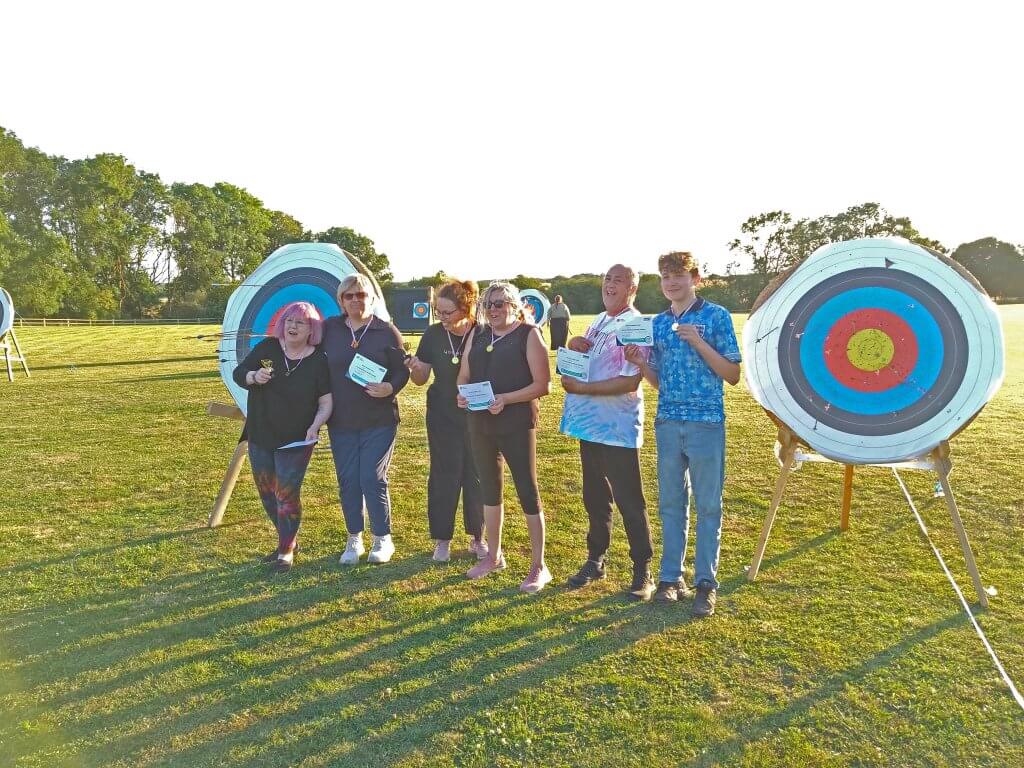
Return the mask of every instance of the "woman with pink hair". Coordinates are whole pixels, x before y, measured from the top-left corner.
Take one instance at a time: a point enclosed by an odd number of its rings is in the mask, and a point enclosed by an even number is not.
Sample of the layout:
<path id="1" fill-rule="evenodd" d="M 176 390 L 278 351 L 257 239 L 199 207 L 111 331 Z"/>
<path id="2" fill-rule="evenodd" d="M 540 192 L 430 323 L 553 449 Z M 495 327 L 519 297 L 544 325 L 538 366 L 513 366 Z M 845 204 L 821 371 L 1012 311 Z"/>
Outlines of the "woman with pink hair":
<path id="1" fill-rule="evenodd" d="M 333 403 L 326 356 L 318 348 L 322 335 L 322 320 L 316 308 L 308 302 L 294 302 L 285 307 L 274 324 L 272 335 L 257 344 L 233 372 L 233 380 L 248 391 L 246 435 L 249 456 L 258 492 L 265 509 L 278 534 L 278 546 L 262 560 L 272 565 L 276 571 L 288 571 L 294 563 L 297 535 L 301 519 L 300 489 L 320 429 L 331 415 Z M 309 444 L 290 447 L 285 446 L 304 442 Z"/>

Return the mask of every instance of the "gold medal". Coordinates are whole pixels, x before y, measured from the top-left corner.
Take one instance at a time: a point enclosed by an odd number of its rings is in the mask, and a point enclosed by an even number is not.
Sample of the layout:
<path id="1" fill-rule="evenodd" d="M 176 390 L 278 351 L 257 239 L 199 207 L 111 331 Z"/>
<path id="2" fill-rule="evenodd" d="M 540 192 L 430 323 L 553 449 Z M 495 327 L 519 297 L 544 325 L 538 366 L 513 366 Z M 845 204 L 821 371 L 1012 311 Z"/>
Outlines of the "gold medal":
<path id="1" fill-rule="evenodd" d="M 359 347 L 359 343 L 354 337 L 350 344 L 350 348 L 356 349 Z"/>
<path id="2" fill-rule="evenodd" d="M 458 365 L 460 361 L 459 357 L 456 355 L 451 358 L 452 365 Z"/>
<path id="3" fill-rule="evenodd" d="M 488 353 L 493 352 L 494 348 L 493 344 L 488 344 L 485 349 Z"/>

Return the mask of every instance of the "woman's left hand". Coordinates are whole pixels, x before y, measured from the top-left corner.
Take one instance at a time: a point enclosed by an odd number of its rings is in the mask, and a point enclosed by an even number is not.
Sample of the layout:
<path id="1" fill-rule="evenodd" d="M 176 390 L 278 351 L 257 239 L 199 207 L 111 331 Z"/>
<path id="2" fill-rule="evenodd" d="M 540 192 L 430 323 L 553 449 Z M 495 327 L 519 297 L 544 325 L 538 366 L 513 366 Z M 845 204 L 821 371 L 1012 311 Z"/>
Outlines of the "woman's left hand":
<path id="1" fill-rule="evenodd" d="M 491 414 L 496 415 L 502 412 L 505 406 L 504 398 L 502 394 L 496 394 L 493 402 L 488 406 L 488 410 Z"/>
<path id="2" fill-rule="evenodd" d="M 379 383 L 370 383 L 365 386 L 365 390 L 371 397 L 380 398 L 390 397 L 394 390 L 392 384 L 388 382 L 381 382 Z"/>

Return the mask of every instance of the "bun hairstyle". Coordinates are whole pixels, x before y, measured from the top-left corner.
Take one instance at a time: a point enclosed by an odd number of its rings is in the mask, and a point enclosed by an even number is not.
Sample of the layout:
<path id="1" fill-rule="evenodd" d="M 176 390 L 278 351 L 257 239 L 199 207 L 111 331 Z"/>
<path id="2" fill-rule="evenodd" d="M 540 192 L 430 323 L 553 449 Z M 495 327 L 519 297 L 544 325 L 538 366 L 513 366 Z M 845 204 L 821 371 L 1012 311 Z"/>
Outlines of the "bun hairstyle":
<path id="1" fill-rule="evenodd" d="M 460 281 L 455 279 L 451 279 L 440 287 L 437 294 L 438 298 L 442 298 L 452 302 L 470 318 L 475 318 L 476 310 L 479 299 L 479 289 L 477 283 L 471 280 Z"/>
<path id="2" fill-rule="evenodd" d="M 518 287 L 509 282 L 503 281 L 494 281 L 485 290 L 482 296 L 481 305 L 481 313 L 482 317 L 487 318 L 483 311 L 483 302 L 489 300 L 490 295 L 500 292 L 506 300 L 515 306 L 517 310 L 517 318 L 521 321 L 525 321 L 525 315 L 522 301 Z"/>

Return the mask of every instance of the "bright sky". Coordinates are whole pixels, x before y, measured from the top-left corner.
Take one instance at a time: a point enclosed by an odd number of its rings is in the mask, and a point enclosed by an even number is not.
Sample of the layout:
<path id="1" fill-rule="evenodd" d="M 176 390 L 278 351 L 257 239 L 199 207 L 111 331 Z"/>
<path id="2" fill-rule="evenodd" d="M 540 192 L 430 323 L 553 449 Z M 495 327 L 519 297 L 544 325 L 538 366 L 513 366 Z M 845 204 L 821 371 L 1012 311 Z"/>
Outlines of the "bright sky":
<path id="1" fill-rule="evenodd" d="M 748 216 L 776 208 L 811 217 L 874 200 L 950 247 L 987 235 L 1024 244 L 1024 108 L 1018 3 L 873 2 L 844 3 L 520 2 L 243 2 L 107 3 L 77 1 L 8 4 L 0 50 L 0 123 L 33 147 L 73 158 L 114 151 L 166 181 L 233 182 L 314 229 L 347 225 L 371 237 L 388 256 L 398 280 L 443 271 L 472 278 L 600 272 L 617 260 L 651 271 L 662 252 L 687 248 L 714 271 L 732 259 L 725 246 Z"/>

